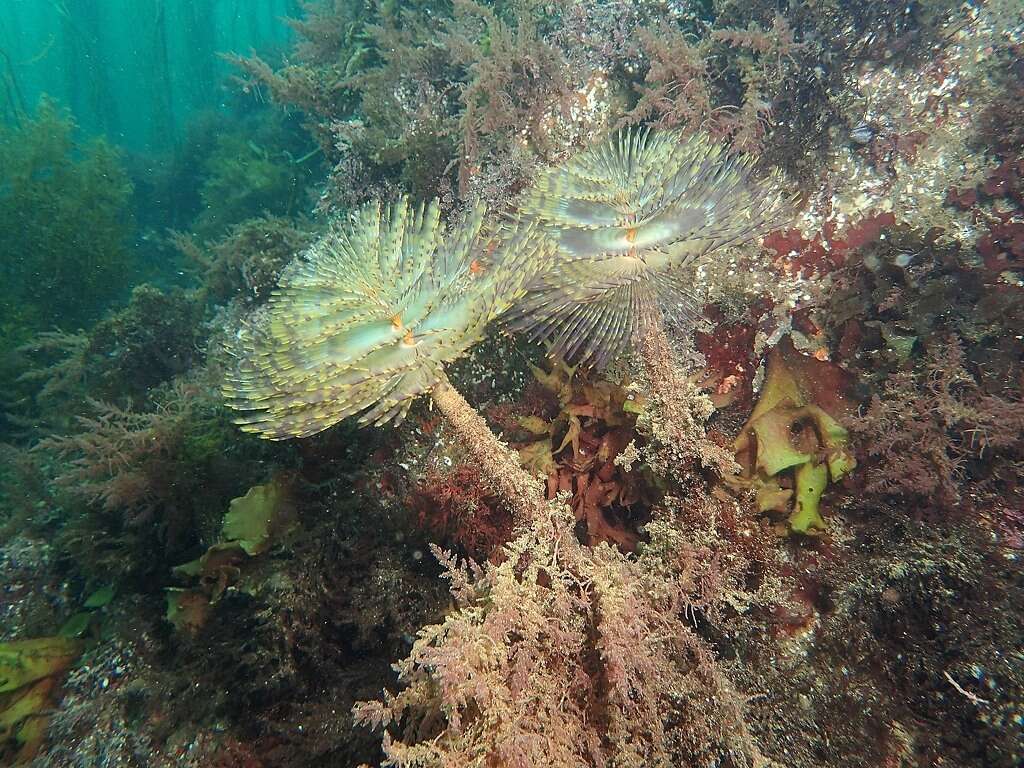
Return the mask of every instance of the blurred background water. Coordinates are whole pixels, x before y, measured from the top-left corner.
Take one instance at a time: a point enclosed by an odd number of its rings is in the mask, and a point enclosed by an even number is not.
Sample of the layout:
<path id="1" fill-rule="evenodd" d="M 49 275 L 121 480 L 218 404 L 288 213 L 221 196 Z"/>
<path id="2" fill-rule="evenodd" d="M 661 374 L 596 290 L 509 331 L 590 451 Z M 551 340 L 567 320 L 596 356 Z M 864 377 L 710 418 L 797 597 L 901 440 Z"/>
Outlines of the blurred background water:
<path id="1" fill-rule="evenodd" d="M 231 55 L 255 55 L 277 67 L 292 43 L 293 30 L 287 19 L 303 15 L 297 0 L 5 0 L 0 6 L 0 257 L 0 338 L 14 348 L 38 332 L 54 328 L 71 332 L 89 325 L 143 281 L 162 288 L 190 284 L 197 267 L 175 247 L 175 233 L 187 231 L 205 240 L 219 237 L 233 226 L 253 216 L 299 214 L 311 207 L 305 190 L 319 171 L 319 152 L 296 113 L 271 106 L 259 87 L 244 87 Z"/>
<path id="2" fill-rule="evenodd" d="M 219 54 L 255 50 L 270 58 L 287 47 L 292 33 L 281 17 L 300 15 L 297 0 L 4 0 L 0 13 L 0 109 L 5 120 L 15 120 L 33 109 L 44 93 L 70 109 L 77 124 L 87 133 L 100 134 L 131 150 L 162 150 L 183 138 L 189 121 L 197 112 L 224 107 L 232 94 L 223 86 L 232 68 Z"/>

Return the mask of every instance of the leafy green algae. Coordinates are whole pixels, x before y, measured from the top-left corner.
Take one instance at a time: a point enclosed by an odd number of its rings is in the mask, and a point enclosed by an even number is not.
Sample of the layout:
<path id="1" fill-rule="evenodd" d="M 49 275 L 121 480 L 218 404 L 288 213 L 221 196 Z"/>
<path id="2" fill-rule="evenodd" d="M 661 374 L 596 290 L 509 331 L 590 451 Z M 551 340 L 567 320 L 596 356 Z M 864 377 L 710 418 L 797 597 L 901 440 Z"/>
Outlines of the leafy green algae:
<path id="1" fill-rule="evenodd" d="M 78 643 L 71 639 L 60 637 L 51 637 L 0 643 L 0 694 L 12 691 L 42 678 L 59 673 L 68 667 L 81 652 Z"/>
<path id="2" fill-rule="evenodd" d="M 837 420 L 851 412 L 851 402 L 847 394 L 851 384 L 849 374 L 833 364 L 802 355 L 795 350 L 787 336 L 769 353 L 766 379 L 759 399 L 733 446 L 743 474 L 736 484 L 755 490 L 759 511 L 789 512 L 788 525 L 793 532 L 808 533 L 824 530 L 827 526 L 820 513 L 820 500 L 830 481 L 837 482 L 857 465 L 848 447 L 848 432 Z"/>

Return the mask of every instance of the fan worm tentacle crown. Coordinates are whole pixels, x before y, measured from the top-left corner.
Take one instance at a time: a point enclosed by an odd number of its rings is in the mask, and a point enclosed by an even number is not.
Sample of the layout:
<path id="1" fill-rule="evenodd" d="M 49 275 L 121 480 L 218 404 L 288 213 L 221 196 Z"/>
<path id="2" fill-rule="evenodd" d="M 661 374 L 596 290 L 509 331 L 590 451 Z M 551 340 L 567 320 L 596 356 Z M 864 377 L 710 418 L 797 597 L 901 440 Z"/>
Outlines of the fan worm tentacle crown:
<path id="1" fill-rule="evenodd" d="M 346 222 L 335 222 L 322 238 L 285 270 L 267 308 L 242 327 L 230 350 L 236 364 L 222 385 L 227 404 L 242 414 L 237 420 L 242 429 L 272 439 L 310 436 L 347 417 L 361 413 L 360 422 L 380 425 L 404 417 L 416 396 L 429 392 L 443 377 L 443 365 L 456 359 L 484 335 L 484 328 L 522 293 L 524 281 L 552 247 L 535 235 L 532 222 L 506 222 L 502 231 L 484 225 L 484 206 L 476 204 L 454 230 L 446 234 L 437 203 L 416 207 L 403 198 L 388 207 L 375 202 L 360 209 Z"/>
<path id="2" fill-rule="evenodd" d="M 683 268 L 708 252 L 765 234 L 782 223 L 788 206 L 778 177 L 757 178 L 748 157 L 730 154 L 704 136 L 681 137 L 677 132 L 622 131 L 605 142 L 589 148 L 562 165 L 545 170 L 520 200 L 520 220 L 538 223 L 558 247 L 552 268 L 533 279 L 512 317 L 511 326 L 552 343 L 552 354 L 600 367 L 626 350 L 639 332 L 663 310 L 673 314 L 693 313 L 693 303 L 684 284 Z"/>

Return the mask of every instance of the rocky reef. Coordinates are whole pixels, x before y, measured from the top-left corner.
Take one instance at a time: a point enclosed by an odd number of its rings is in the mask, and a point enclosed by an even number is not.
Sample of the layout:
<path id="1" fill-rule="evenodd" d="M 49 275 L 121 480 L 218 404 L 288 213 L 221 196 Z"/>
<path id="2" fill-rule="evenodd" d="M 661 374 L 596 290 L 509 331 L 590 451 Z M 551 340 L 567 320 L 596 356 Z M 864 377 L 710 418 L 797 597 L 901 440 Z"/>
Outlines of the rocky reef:
<path id="1" fill-rule="evenodd" d="M 0 218 L 31 234 L 32 256 L 5 268 L 0 459 L 0 765 L 297 768 L 320 766 L 648 766 L 836 768 L 1013 767 L 1024 761 L 1024 261 L 1024 11 L 1014 2 L 821 3 L 376 1 L 302 3 L 289 56 L 232 55 L 236 97 L 260 102 L 232 122 L 197 120 L 191 143 L 149 177 L 104 143 L 79 143 L 70 120 L 50 104 L 0 137 L 14 180 L 0 182 Z"/>

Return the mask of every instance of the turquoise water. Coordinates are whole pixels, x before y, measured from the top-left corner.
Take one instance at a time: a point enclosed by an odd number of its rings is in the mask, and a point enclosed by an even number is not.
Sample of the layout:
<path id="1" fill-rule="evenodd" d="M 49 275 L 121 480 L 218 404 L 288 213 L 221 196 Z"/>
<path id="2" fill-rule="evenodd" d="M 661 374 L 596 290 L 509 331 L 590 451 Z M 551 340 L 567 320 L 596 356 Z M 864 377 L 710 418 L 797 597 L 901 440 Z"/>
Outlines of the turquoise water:
<path id="1" fill-rule="evenodd" d="M 297 13 L 298 4 L 289 0 L 50 0 L 6 0 L 0 19 L 0 64 L 3 114 L 10 120 L 14 111 L 31 111 L 44 93 L 70 108 L 79 126 L 89 134 L 104 134 L 121 146 L 134 150 L 159 150 L 183 138 L 185 127 L 198 111 L 221 108 L 235 97 L 226 82 L 233 69 L 218 54 L 256 50 L 272 57 L 285 51 L 292 37 L 281 18 Z"/>

